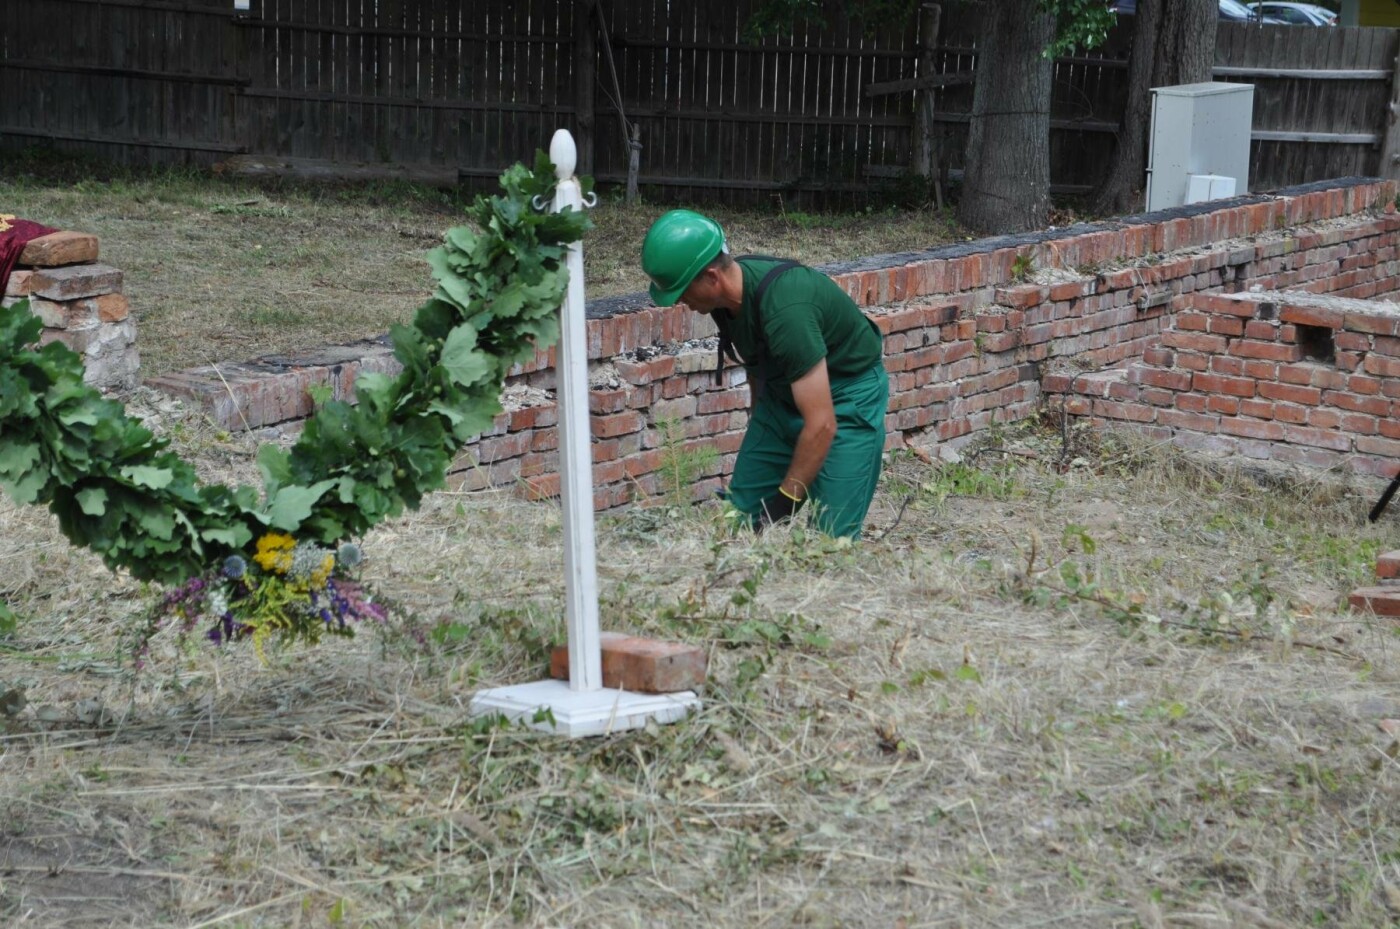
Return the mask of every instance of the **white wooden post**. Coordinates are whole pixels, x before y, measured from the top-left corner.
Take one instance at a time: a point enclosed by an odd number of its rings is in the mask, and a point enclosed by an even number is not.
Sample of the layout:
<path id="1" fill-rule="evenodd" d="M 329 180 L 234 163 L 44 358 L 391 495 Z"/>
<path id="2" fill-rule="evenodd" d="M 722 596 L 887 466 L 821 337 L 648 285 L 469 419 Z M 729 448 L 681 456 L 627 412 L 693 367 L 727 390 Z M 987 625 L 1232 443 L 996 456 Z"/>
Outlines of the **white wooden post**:
<path id="1" fill-rule="evenodd" d="M 578 692 L 602 689 L 601 649 L 598 611 L 587 348 L 582 243 L 574 242 L 569 245 L 566 262 L 569 275 L 566 297 L 561 313 L 561 330 L 556 377 L 558 395 L 561 469 L 561 487 L 570 679 L 570 688 Z M 577 160 L 576 144 L 568 131 L 560 129 L 551 141 L 550 154 L 558 180 L 552 210 L 557 213 L 569 209 L 584 210 L 580 185 L 574 174 Z"/>
<path id="2" fill-rule="evenodd" d="M 566 595 L 570 681 L 547 680 L 480 691 L 471 701 L 471 715 L 500 714 L 541 729 L 573 737 L 596 735 L 644 726 L 649 720 L 664 723 L 679 720 L 701 704 L 694 692 L 657 695 L 632 693 L 603 686 L 597 585 L 587 347 L 582 244 L 572 242 L 567 253 L 568 287 L 561 313 L 557 376 Z M 550 155 L 558 180 L 552 208 L 555 213 L 570 208 L 582 210 L 586 205 L 576 176 L 577 149 L 570 133 L 560 128 L 551 142 Z"/>

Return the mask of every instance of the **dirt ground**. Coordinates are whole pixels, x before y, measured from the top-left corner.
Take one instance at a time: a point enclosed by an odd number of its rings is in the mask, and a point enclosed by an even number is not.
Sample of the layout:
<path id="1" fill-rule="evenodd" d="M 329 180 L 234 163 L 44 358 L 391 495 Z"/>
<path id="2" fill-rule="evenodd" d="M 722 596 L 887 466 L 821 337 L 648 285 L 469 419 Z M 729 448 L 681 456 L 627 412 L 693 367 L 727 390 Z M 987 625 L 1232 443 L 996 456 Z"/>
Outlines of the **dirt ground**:
<path id="1" fill-rule="evenodd" d="M 0 654 L 0 924 L 17 927 L 565 926 L 1164 927 L 1400 926 L 1400 623 L 1345 612 L 1343 600 L 1394 542 L 1397 512 L 1373 527 L 1364 518 L 1379 486 L 1333 475 L 1251 472 L 1048 422 L 998 434 L 961 462 L 929 462 L 901 453 L 889 460 L 863 543 L 842 546 L 797 530 L 733 538 L 712 508 L 657 506 L 602 518 L 598 543 L 604 627 L 704 644 L 712 662 L 702 712 L 679 725 L 576 742 L 472 722 L 464 710 L 477 687 L 542 677 L 548 645 L 563 636 L 560 511 L 501 492 L 440 495 L 366 539 L 367 576 L 395 608 L 390 625 L 259 662 L 250 649 L 158 640 L 155 659 L 138 675 L 125 658 L 128 634 L 154 596 L 65 544 L 47 514 L 0 501 L 0 594 L 22 617 Z M 252 448 L 175 409 L 147 410 L 210 480 L 252 480 Z"/>

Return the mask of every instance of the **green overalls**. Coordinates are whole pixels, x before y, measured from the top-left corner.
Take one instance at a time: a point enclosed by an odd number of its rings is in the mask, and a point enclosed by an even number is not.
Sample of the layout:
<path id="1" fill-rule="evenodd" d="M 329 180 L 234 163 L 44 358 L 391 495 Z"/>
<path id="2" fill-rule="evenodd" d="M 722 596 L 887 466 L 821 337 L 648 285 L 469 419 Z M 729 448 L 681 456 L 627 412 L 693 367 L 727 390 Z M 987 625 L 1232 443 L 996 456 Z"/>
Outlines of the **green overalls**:
<path id="1" fill-rule="evenodd" d="M 858 537 L 878 481 L 886 436 L 884 420 L 889 398 L 888 378 L 882 362 L 882 340 L 876 327 L 829 277 L 802 265 L 790 267 L 769 280 L 757 309 L 753 299 L 766 275 L 782 262 L 775 258 L 739 258 L 745 282 L 741 314 L 719 321 L 745 363 L 752 390 L 760 390 L 727 492 L 729 503 L 756 523 L 763 501 L 774 494 L 787 472 L 804 421 L 793 400 L 791 384 L 826 358 L 837 429 L 826 459 L 808 494 L 816 527 L 832 536 Z"/>

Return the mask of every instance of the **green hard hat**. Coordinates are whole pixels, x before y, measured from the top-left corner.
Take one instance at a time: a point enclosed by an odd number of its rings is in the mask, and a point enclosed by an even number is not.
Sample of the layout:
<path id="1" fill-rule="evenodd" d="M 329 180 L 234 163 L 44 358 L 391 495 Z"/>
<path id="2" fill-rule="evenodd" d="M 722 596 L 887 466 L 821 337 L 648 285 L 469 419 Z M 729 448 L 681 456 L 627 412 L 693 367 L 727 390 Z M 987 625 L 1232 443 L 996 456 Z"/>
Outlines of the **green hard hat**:
<path id="1" fill-rule="evenodd" d="M 654 222 L 644 239 L 641 256 L 643 270 L 651 280 L 649 293 L 656 306 L 672 307 L 700 271 L 725 249 L 725 237 L 722 229 L 717 222 L 697 212 L 677 209 L 665 213 Z"/>

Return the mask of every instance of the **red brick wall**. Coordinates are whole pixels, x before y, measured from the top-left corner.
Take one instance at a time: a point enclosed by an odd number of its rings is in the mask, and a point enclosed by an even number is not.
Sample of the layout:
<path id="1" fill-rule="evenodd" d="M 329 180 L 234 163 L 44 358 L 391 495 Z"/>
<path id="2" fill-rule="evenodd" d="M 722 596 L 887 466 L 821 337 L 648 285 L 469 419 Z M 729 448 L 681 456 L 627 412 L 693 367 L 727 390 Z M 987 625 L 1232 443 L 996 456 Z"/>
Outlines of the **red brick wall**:
<path id="1" fill-rule="evenodd" d="M 1160 345 L 1129 366 L 1091 374 L 1047 377 L 1045 390 L 1064 394 L 1064 411 L 1111 425 L 1128 425 L 1155 438 L 1188 447 L 1321 467 L 1346 467 L 1366 473 L 1392 474 L 1400 451 L 1400 306 L 1322 294 L 1263 292 L 1228 295 L 1190 295 L 1179 300 L 1171 329 L 1163 333 Z M 1385 224 L 1400 226 L 1392 216 Z"/>
<path id="2" fill-rule="evenodd" d="M 883 333 L 893 393 L 887 423 L 891 448 L 907 441 L 965 441 L 993 423 L 1017 421 L 1039 409 L 1043 390 L 1066 392 L 1076 385 L 1051 369 L 1071 364 L 1081 369 L 1157 360 L 1147 379 L 1071 400 L 1076 410 L 1104 419 L 1174 429 L 1151 414 L 1193 412 L 1160 402 L 1177 394 L 1202 392 L 1161 353 L 1208 355 L 1204 348 L 1162 345 L 1160 338 L 1223 337 L 1228 333 L 1171 326 L 1173 310 L 1196 295 L 1284 287 L 1368 297 L 1395 289 L 1397 218 L 1380 212 L 1396 197 L 1393 182 L 1349 180 L 1094 225 L 829 266 L 826 270 L 875 319 Z M 722 385 L 713 384 L 714 348 L 651 356 L 654 349 L 710 335 L 710 321 L 683 309 L 645 307 L 588 320 L 589 356 L 594 362 L 593 417 L 596 503 L 605 509 L 664 490 L 665 421 L 682 424 L 681 453 L 711 447 L 719 453 L 692 490 L 697 499 L 710 494 L 731 469 L 746 421 L 747 393 L 742 370 L 728 368 Z M 392 368 L 387 348 L 379 343 L 252 363 L 186 372 L 153 381 L 155 386 L 206 401 L 226 425 L 255 427 L 306 416 L 311 407 L 307 385 L 330 382 L 337 396 L 348 396 L 357 370 Z M 554 405 L 544 402 L 498 416 L 491 430 L 467 446 L 454 469 L 453 482 L 465 487 L 517 484 L 527 494 L 549 496 L 558 492 Z M 1238 352 L 1288 352 L 1285 337 L 1266 338 L 1258 327 L 1224 346 L 1220 364 L 1277 361 Z M 508 387 L 553 390 L 552 353 L 513 370 Z M 1202 380 L 1228 397 L 1234 382 Z M 1208 377 L 1242 377 L 1208 369 L 1198 372 Z"/>

